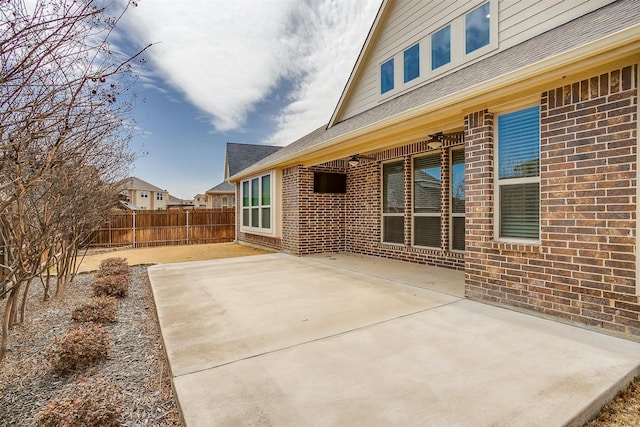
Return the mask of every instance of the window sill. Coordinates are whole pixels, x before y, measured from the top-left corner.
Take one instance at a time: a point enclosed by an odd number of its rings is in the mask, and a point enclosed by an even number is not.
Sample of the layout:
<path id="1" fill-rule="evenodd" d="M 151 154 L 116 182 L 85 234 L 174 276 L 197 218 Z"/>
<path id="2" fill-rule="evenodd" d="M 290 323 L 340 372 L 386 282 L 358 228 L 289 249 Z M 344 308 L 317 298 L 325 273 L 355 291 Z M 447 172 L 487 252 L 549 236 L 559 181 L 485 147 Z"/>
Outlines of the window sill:
<path id="1" fill-rule="evenodd" d="M 491 248 L 503 252 L 510 252 L 533 253 L 543 253 L 543 248 L 540 242 L 533 242 L 529 243 L 519 242 L 493 241 L 491 243 Z"/>
<path id="2" fill-rule="evenodd" d="M 265 236 L 270 237 L 275 237 L 275 233 L 270 229 L 249 228 L 241 227 L 240 230 L 241 232 L 249 234 L 253 234 Z"/>

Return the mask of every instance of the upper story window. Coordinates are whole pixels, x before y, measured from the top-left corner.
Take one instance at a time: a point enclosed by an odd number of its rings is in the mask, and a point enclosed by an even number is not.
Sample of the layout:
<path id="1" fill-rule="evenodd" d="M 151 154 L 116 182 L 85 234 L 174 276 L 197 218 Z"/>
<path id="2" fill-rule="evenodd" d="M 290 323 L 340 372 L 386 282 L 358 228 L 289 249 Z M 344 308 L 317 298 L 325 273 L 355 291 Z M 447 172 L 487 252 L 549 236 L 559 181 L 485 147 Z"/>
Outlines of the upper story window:
<path id="1" fill-rule="evenodd" d="M 248 180 L 242 181 L 241 187 L 242 193 L 242 220 L 241 224 L 243 229 L 252 229 L 256 231 L 269 232 L 272 230 L 272 183 L 271 174 L 267 174 Z"/>
<path id="2" fill-rule="evenodd" d="M 537 106 L 498 116 L 498 165 L 497 169 L 498 221 L 498 238 L 517 239 L 539 239 L 540 219 L 540 108 Z"/>
<path id="3" fill-rule="evenodd" d="M 419 51 L 421 45 L 417 44 L 404 51 L 404 84 L 420 76 L 420 58 Z"/>
<path id="4" fill-rule="evenodd" d="M 419 40 L 413 40 L 411 44 L 403 47 L 379 65 L 379 79 L 381 100 L 408 89 L 412 86 L 423 83 L 455 70 L 467 63 L 483 56 L 498 48 L 498 0 L 487 0 L 472 9 L 466 7 L 446 22 L 442 22 L 443 26 L 432 32 L 424 34 Z M 395 63 L 401 64 L 395 68 Z"/>
<path id="5" fill-rule="evenodd" d="M 228 207 L 228 196 L 222 196 L 222 207 L 224 208 Z"/>
<path id="6" fill-rule="evenodd" d="M 383 94 L 394 89 L 394 59 L 392 58 L 382 64 L 380 68 L 381 93 Z"/>
<path id="7" fill-rule="evenodd" d="M 449 25 L 431 35 L 431 69 L 434 70 L 444 65 L 448 64 L 451 60 L 451 26 Z"/>
<path id="8" fill-rule="evenodd" d="M 163 199 L 163 193 L 159 192 L 156 192 L 156 200 L 158 201 L 162 201 Z"/>
<path id="9" fill-rule="evenodd" d="M 141 191 L 140 193 L 140 197 L 143 198 L 147 198 L 149 197 L 149 193 L 146 191 Z"/>
<path id="10" fill-rule="evenodd" d="M 490 43 L 490 5 L 488 1 L 465 16 L 465 41 L 466 55 Z"/>

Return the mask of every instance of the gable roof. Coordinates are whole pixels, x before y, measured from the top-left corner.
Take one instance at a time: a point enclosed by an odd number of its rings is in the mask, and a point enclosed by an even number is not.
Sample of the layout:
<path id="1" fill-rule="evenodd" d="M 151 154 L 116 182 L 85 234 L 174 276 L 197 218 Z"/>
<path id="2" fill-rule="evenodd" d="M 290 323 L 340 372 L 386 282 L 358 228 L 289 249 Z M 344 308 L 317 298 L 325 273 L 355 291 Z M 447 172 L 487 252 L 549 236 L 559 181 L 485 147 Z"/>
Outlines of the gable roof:
<path id="1" fill-rule="evenodd" d="M 251 144 L 227 143 L 226 147 L 225 170 L 225 178 L 232 176 L 247 168 L 268 156 L 283 148 L 278 146 Z"/>
<path id="2" fill-rule="evenodd" d="M 223 182 L 206 191 L 206 193 L 235 193 L 235 186 L 234 186 L 226 181 L 223 181 Z"/>
<path id="3" fill-rule="evenodd" d="M 164 190 L 141 179 L 137 177 L 130 177 L 123 182 L 123 189 L 128 190 L 137 190 L 159 192 L 164 192 L 167 190 Z"/>
<path id="4" fill-rule="evenodd" d="M 323 126 L 247 168 L 240 175 L 229 174 L 229 180 L 234 180 L 275 167 L 302 163 L 303 157 L 312 158 L 329 149 L 338 154 L 353 155 L 359 152 L 353 150 L 346 154 L 340 152 L 346 142 L 388 128 L 393 124 L 427 114 L 443 114 L 448 110 L 461 111 L 465 106 L 463 102 L 478 102 L 481 96 L 492 97 L 500 90 L 517 83 L 531 87 L 541 84 L 544 80 L 559 79 L 566 71 L 566 66 L 577 64 L 575 70 L 584 68 L 584 61 L 597 55 L 619 49 L 621 54 L 628 55 L 635 51 L 640 43 L 640 10 L 637 6 L 637 0 L 621 0 L 610 4 L 512 47 L 385 102 L 377 106 L 329 127 Z M 387 141 L 376 142 L 381 146 L 371 145 L 368 140 L 365 147 L 371 152 L 388 145 Z M 422 134 L 426 139 L 431 130 L 423 127 Z"/>
<path id="5" fill-rule="evenodd" d="M 328 124 L 327 127 L 331 127 L 335 122 L 346 99 L 350 93 L 354 82 L 357 78 L 361 70 L 361 66 L 365 61 L 375 41 L 382 30 L 382 26 L 381 24 L 385 19 L 389 9 L 389 0 L 383 0 L 377 13 L 373 23 L 370 29 L 364 44 L 358 56 L 358 58 L 351 72 L 348 80 L 344 88 Z"/>

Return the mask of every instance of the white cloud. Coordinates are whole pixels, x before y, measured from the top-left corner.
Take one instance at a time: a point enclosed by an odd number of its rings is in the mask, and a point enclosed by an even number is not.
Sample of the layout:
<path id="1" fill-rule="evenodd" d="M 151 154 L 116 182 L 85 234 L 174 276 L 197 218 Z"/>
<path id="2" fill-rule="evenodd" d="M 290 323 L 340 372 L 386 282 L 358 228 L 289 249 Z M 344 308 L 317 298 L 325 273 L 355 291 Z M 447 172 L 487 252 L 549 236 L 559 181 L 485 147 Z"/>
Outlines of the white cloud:
<path id="1" fill-rule="evenodd" d="M 269 139 L 276 144 L 287 144 L 328 122 L 356 61 L 381 2 L 377 0 L 365 1 L 347 0 L 349 1 L 323 0 L 310 4 L 300 3 L 295 12 L 295 17 L 300 23 L 298 28 L 305 28 L 291 35 L 302 54 L 295 62 L 304 76 L 297 89 L 292 95 L 292 101 L 278 118 L 278 131 Z"/>
<path id="2" fill-rule="evenodd" d="M 271 93 L 281 79 L 295 79 L 290 102 L 277 119 L 278 131 L 268 139 L 273 143 L 286 144 L 328 121 L 364 41 L 381 0 L 243 0 L 190 0 L 186 2 L 171 0 L 143 0 L 126 14 L 121 28 L 142 44 L 156 43 L 145 55 L 149 58 L 152 71 L 183 92 L 188 100 L 210 115 L 217 131 L 238 130 L 256 104 Z"/>

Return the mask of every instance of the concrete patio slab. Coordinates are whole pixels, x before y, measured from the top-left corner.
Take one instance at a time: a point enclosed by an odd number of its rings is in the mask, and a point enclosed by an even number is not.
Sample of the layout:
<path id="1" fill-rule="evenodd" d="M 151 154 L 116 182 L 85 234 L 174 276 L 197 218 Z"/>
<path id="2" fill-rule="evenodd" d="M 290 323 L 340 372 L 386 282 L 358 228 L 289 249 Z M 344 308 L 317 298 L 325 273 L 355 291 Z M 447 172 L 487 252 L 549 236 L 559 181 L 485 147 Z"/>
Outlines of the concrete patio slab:
<path id="1" fill-rule="evenodd" d="M 339 255 L 321 260 L 275 254 L 241 258 L 150 267 L 149 271 L 176 392 L 187 426 L 285 425 L 302 426 L 387 426 L 392 425 L 413 426 L 544 426 L 579 425 L 640 372 L 640 344 L 424 289 L 424 277 L 411 287 L 385 277 L 399 277 L 407 264 L 388 264 L 382 273 L 371 265 L 372 276 L 359 271 L 367 259 L 354 263 Z M 436 279 L 447 290 L 446 275 Z"/>
<path id="2" fill-rule="evenodd" d="M 459 298 L 419 288 L 411 288 L 355 271 L 341 270 L 302 258 L 294 258 L 280 253 L 225 260 L 154 266 L 150 268 L 155 298 L 171 369 L 176 376 L 222 365 L 245 358 L 337 334 L 453 302 Z"/>

